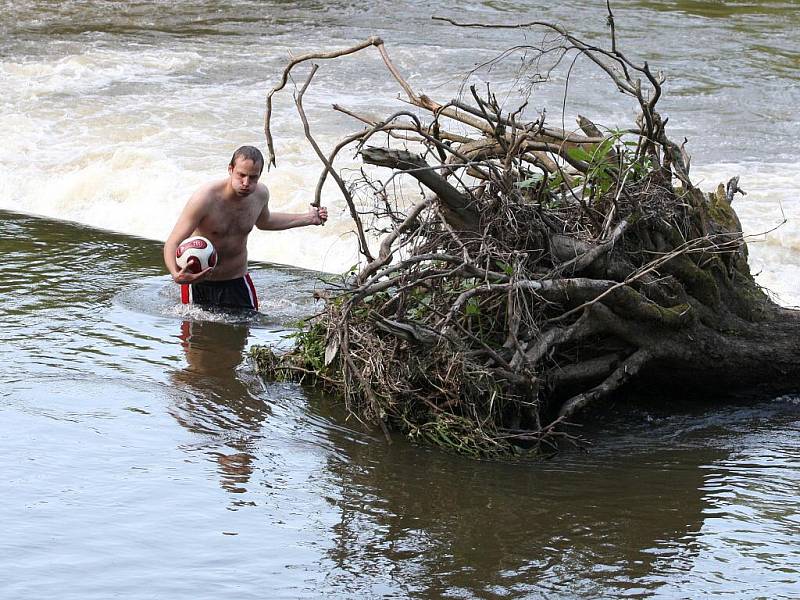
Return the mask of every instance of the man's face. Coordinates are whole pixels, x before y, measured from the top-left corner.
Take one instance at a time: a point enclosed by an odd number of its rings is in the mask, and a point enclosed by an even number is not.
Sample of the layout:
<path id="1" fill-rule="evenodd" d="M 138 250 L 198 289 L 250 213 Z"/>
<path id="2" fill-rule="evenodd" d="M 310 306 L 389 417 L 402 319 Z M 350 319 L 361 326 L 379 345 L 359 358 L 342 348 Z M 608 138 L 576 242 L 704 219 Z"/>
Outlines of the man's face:
<path id="1" fill-rule="evenodd" d="M 245 197 L 255 191 L 261 172 L 260 164 L 258 165 L 251 160 L 247 159 L 238 158 L 233 166 L 229 165 L 228 170 L 230 175 L 231 183 L 236 194 L 241 197 Z"/>

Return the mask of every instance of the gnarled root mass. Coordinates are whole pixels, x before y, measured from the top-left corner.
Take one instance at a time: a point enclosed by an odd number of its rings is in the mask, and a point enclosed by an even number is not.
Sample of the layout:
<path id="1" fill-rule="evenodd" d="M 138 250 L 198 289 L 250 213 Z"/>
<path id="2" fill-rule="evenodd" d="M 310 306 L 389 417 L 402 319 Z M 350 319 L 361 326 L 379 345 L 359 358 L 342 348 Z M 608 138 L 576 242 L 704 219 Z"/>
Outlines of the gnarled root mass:
<path id="1" fill-rule="evenodd" d="M 342 394 L 349 410 L 364 421 L 403 431 L 411 437 L 476 456 L 504 455 L 520 447 L 540 449 L 571 437 L 564 425 L 581 410 L 611 395 L 632 378 L 670 374 L 688 385 L 724 386 L 737 371 L 742 385 L 780 379 L 783 386 L 797 385 L 797 315 L 774 306 L 751 277 L 741 227 L 731 205 L 738 179 L 708 195 L 691 185 L 687 153 L 666 137 L 665 122 L 655 110 L 663 79 L 645 65 L 635 65 L 617 50 L 613 29 L 610 51 L 594 47 L 547 23 L 539 25 L 558 35 L 551 48 L 539 48 L 540 55 L 582 53 L 603 69 L 617 88 L 634 99 L 642 112 L 635 126 L 626 130 L 603 130 L 583 116 L 574 132 L 548 126 L 543 113 L 534 121 L 523 119 L 524 106 L 505 111 L 490 90 L 442 104 L 412 90 L 392 63 L 381 40 L 373 37 L 352 49 L 300 57 L 287 67 L 376 47 L 415 110 L 403 110 L 384 119 L 347 112 L 368 125 L 324 156 L 311 136 L 301 101 L 317 67 L 294 98 L 309 138 L 324 164 L 317 196 L 341 149 L 353 145 L 365 163 L 390 170 L 387 182 L 365 177 L 356 187 L 335 176 L 351 212 L 364 261 L 358 270 L 327 294 L 324 311 L 298 333 L 296 350 L 279 356 L 262 347 L 254 351 L 259 367 L 272 377 L 314 380 Z M 413 201 L 390 193 L 399 176 L 419 182 L 420 195 Z M 376 252 L 369 250 L 369 227 L 384 233 Z M 269 94 L 266 129 L 271 161 L 275 159 L 269 127 L 272 94 L 286 83 Z M 741 381 L 746 366 L 760 365 L 749 381 Z M 780 318 L 786 327 L 770 328 Z"/>

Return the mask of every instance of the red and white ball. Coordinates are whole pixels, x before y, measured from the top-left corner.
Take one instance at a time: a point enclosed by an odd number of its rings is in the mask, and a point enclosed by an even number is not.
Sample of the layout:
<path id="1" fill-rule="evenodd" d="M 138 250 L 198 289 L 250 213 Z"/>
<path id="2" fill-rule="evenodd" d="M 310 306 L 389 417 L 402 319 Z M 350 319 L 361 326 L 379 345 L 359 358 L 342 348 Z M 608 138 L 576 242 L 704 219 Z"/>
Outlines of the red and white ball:
<path id="1" fill-rule="evenodd" d="M 188 272 L 194 273 L 198 273 L 209 267 L 215 266 L 217 262 L 217 253 L 212 243 L 207 238 L 200 236 L 193 236 L 182 241 L 179 245 L 176 251 L 176 261 L 178 266 L 182 269 L 188 266 Z"/>

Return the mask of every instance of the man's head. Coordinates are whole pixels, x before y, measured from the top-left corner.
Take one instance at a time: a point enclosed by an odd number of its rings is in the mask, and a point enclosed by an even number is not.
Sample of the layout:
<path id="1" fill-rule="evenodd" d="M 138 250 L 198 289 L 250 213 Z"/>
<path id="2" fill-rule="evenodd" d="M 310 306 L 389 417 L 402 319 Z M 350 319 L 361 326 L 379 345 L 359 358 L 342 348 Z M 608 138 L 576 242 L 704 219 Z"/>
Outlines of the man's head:
<path id="1" fill-rule="evenodd" d="M 235 151 L 229 164 L 228 170 L 234 190 L 239 196 L 246 196 L 254 191 L 264 167 L 264 159 L 262 153 L 256 148 L 252 146 L 242 146 Z"/>
<path id="2" fill-rule="evenodd" d="M 260 150 L 255 147 L 246 145 L 238 148 L 233 154 L 228 167 L 234 167 L 239 159 L 249 160 L 253 162 L 255 166 L 259 168 L 259 175 L 263 170 L 265 162 L 264 158 Z"/>

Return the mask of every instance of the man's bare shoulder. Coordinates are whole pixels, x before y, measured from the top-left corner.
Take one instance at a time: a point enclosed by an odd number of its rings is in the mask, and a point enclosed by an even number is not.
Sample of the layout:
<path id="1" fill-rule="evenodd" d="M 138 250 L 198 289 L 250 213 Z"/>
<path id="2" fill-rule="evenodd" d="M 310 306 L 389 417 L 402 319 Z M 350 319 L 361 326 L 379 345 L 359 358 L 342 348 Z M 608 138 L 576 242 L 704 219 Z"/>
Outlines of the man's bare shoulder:
<path id="1" fill-rule="evenodd" d="M 188 200 L 188 204 L 192 205 L 197 208 L 209 207 L 221 198 L 225 187 L 226 180 L 216 180 L 200 185 Z"/>
<path id="2" fill-rule="evenodd" d="M 256 189 L 253 193 L 253 196 L 259 201 L 265 204 L 269 201 L 269 191 L 266 185 L 262 183 L 258 183 Z"/>

